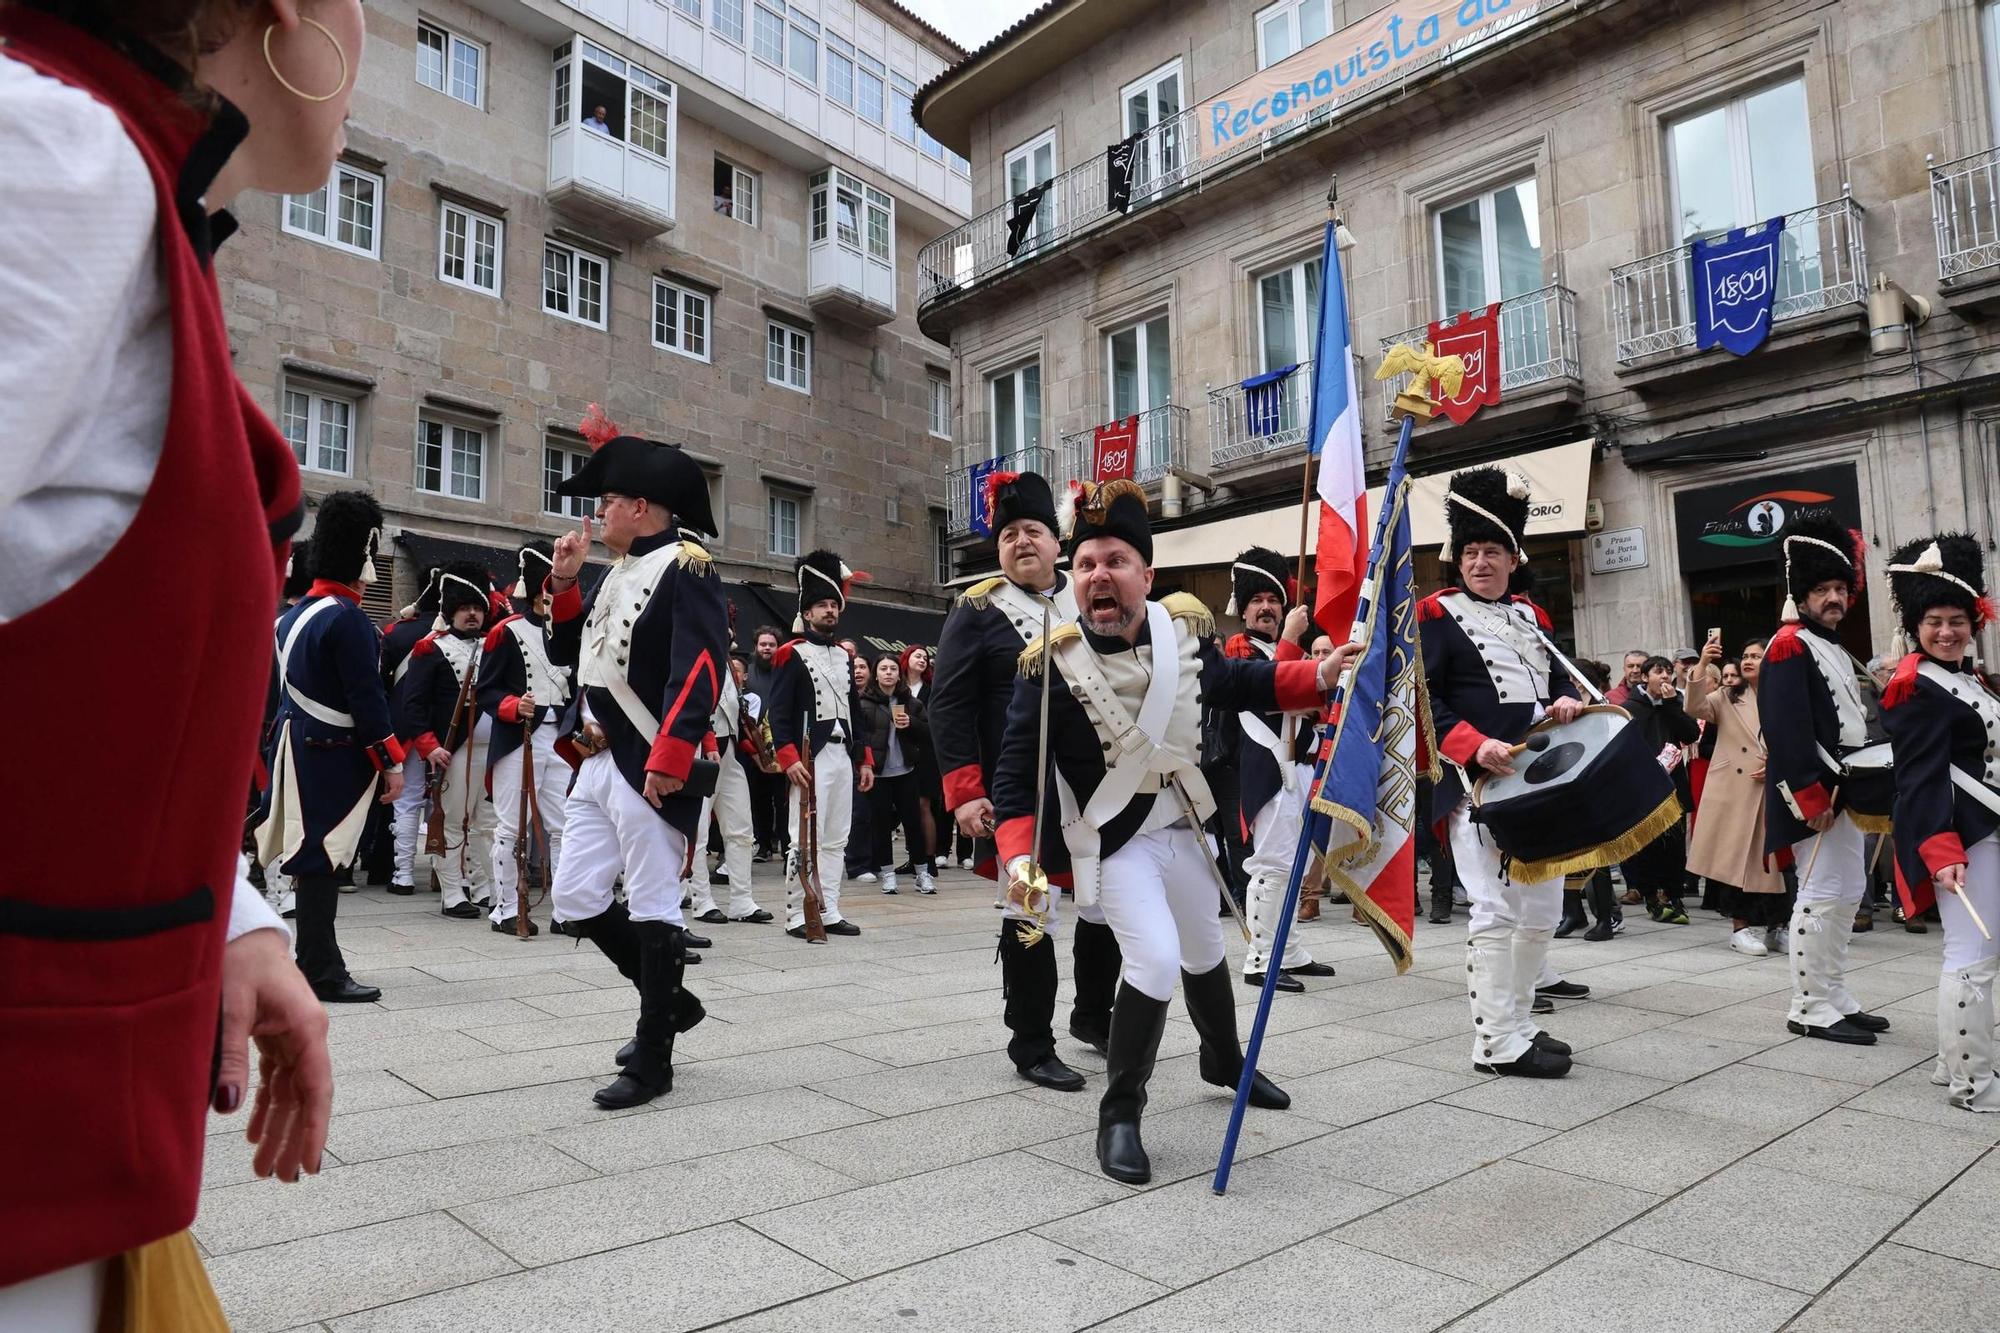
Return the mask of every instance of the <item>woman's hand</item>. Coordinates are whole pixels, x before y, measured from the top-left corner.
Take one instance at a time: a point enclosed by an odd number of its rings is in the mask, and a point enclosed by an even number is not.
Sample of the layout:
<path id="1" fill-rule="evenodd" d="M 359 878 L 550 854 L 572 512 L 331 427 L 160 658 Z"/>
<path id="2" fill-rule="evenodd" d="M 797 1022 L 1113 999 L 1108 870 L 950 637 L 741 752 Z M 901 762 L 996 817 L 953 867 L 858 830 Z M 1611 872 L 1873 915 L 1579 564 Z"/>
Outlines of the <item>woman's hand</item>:
<path id="1" fill-rule="evenodd" d="M 1962 893 L 1966 869 L 1965 863 L 1958 863 L 1939 870 L 1933 877 L 1933 884 L 1938 890 L 1955 894 Z"/>
<path id="2" fill-rule="evenodd" d="M 261 1077 L 245 1137 L 257 1147 L 252 1164 L 255 1175 L 292 1182 L 319 1171 L 330 1115 L 333 1079 L 327 1047 L 327 1014 L 292 960 L 284 932 L 268 928 L 247 932 L 225 947 L 222 968 L 222 1028 L 213 1109 L 227 1115 L 240 1108 L 248 1081 L 247 1052 L 250 1041 L 257 1043 Z"/>

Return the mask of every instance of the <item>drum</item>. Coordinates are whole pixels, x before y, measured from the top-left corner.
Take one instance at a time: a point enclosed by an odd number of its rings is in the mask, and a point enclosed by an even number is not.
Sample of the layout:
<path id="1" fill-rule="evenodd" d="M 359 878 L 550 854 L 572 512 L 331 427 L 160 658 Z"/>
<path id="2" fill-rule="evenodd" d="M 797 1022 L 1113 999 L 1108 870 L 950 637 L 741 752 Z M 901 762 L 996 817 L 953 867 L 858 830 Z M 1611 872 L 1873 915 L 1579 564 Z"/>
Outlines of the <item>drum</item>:
<path id="1" fill-rule="evenodd" d="M 1506 872 L 1516 881 L 1534 883 L 1623 862 L 1674 825 L 1684 812 L 1673 783 L 1641 731 L 1623 709 L 1608 705 L 1588 706 L 1568 724 L 1545 719 L 1515 748 L 1514 773 L 1485 775 L 1473 786 L 1471 819 L 1487 828 L 1509 862 Z"/>
<path id="2" fill-rule="evenodd" d="M 1865 832 L 1873 834 L 1890 833 L 1895 791 L 1892 754 L 1890 742 L 1882 741 L 1851 750 L 1842 757 L 1846 773 L 1840 780 L 1840 800 L 1853 822 Z"/>

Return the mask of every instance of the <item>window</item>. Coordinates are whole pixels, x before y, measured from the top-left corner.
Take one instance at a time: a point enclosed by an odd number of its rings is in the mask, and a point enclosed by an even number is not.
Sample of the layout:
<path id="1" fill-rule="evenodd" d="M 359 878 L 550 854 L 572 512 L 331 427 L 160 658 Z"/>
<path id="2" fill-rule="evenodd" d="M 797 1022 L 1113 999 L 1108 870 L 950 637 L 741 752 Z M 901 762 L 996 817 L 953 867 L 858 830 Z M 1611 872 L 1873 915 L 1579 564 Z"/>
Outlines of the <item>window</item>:
<path id="1" fill-rule="evenodd" d="M 1131 188 L 1135 200 L 1150 187 L 1174 183 L 1184 164 L 1185 152 L 1177 119 L 1182 109 L 1180 65 L 1177 61 L 1124 88 L 1121 98 L 1126 136 L 1152 131 L 1140 143 L 1132 161 Z"/>
<path id="2" fill-rule="evenodd" d="M 1111 332 L 1106 339 L 1106 362 L 1110 387 L 1109 420 L 1121 420 L 1136 415 L 1143 417 L 1135 471 L 1143 474 L 1157 471 L 1168 464 L 1169 422 L 1146 414 L 1172 403 L 1171 347 L 1168 318 L 1164 315 Z"/>
<path id="3" fill-rule="evenodd" d="M 588 497 L 559 495 L 557 488 L 576 473 L 590 457 L 588 449 L 571 447 L 550 442 L 545 444 L 543 464 L 542 505 L 544 514 L 571 519 L 580 519 L 594 513 L 594 501 Z"/>
<path id="4" fill-rule="evenodd" d="M 604 307 L 606 279 L 606 261 L 564 245 L 548 242 L 544 248 L 543 308 L 546 312 L 599 328 L 606 326 Z"/>
<path id="5" fill-rule="evenodd" d="M 670 162 L 673 155 L 672 85 L 634 66 L 630 70 L 630 145 Z"/>
<path id="6" fill-rule="evenodd" d="M 931 525 L 932 529 L 934 560 L 934 580 L 940 586 L 949 585 L 954 573 L 947 520 L 933 510 Z"/>
<path id="7" fill-rule="evenodd" d="M 352 475 L 351 443 L 355 411 L 353 400 L 305 390 L 287 388 L 283 395 L 281 418 L 282 429 L 301 468 L 340 475 Z"/>
<path id="8" fill-rule="evenodd" d="M 709 360 L 708 333 L 710 319 L 709 297 L 704 293 L 655 278 L 653 292 L 653 341 L 655 346 L 701 360 Z"/>
<path id="9" fill-rule="evenodd" d="M 448 201 L 441 208 L 439 277 L 447 282 L 498 297 L 501 291 L 502 225 L 498 220 Z"/>
<path id="10" fill-rule="evenodd" d="M 295 195 L 286 197 L 282 225 L 284 231 L 313 239 L 329 246 L 374 258 L 379 257 L 377 210 L 382 190 L 382 177 L 342 163 L 336 163 L 329 185 L 306 195 Z"/>
<path id="11" fill-rule="evenodd" d="M 565 42 L 553 53 L 556 63 L 554 73 L 551 126 L 556 130 L 570 124 L 570 112 L 573 71 L 570 59 L 571 45 Z"/>
<path id="12" fill-rule="evenodd" d="M 758 176 L 719 157 L 714 161 L 714 211 L 753 227 L 757 225 Z"/>
<path id="13" fill-rule="evenodd" d="M 481 106 L 484 48 L 427 21 L 419 21 L 416 54 L 416 76 L 419 83 L 473 106 Z"/>
<path id="14" fill-rule="evenodd" d="M 842 247 L 860 254 L 865 244 L 867 255 L 884 264 L 893 264 L 894 206 L 891 196 L 842 171 L 834 170 L 813 176 L 810 183 L 809 237 L 814 245 L 829 240 L 829 226 L 834 240 Z"/>
<path id="15" fill-rule="evenodd" d="M 857 112 L 865 120 L 878 126 L 884 124 L 884 68 L 881 62 L 861 51 L 858 55 L 860 66 L 858 74 L 858 97 Z"/>
<path id="16" fill-rule="evenodd" d="M 804 393 L 810 393 L 811 333 L 777 321 L 767 323 L 767 381 Z"/>
<path id="17" fill-rule="evenodd" d="M 1257 13 L 1256 22 L 1259 69 L 1263 69 L 1326 37 L 1330 30 L 1327 0 L 1286 0 Z"/>
<path id="18" fill-rule="evenodd" d="M 711 0 L 711 26 L 717 35 L 734 44 L 741 46 L 744 39 L 744 25 L 743 0 Z"/>
<path id="19" fill-rule="evenodd" d="M 1817 201 L 1803 80 L 1792 78 L 1668 124 L 1676 229 L 1682 241 L 1716 233 L 1811 208 Z M 1820 228 L 1806 225 L 1782 233 L 1776 299 L 1780 301 L 1820 291 L 1824 283 L 1820 257 Z"/>
<path id="20" fill-rule="evenodd" d="M 1313 355 L 1321 298 L 1321 259 L 1318 255 L 1254 279 L 1258 312 L 1259 370 L 1265 372 L 1310 361 Z M 1311 393 L 1310 370 L 1301 370 L 1286 382 L 1288 387 L 1279 393 L 1277 420 L 1268 433 L 1295 431 L 1305 426 Z"/>
<path id="21" fill-rule="evenodd" d="M 853 46 L 837 33 L 827 32 L 826 37 L 826 95 L 835 102 L 851 108 L 854 104 L 855 54 Z"/>
<path id="22" fill-rule="evenodd" d="M 675 7 L 695 22 L 700 23 L 702 19 L 702 0 L 673 0 Z"/>
<path id="23" fill-rule="evenodd" d="M 804 497 L 772 488 L 767 494 L 768 549 L 770 554 L 778 556 L 795 557 L 801 554 L 805 503 Z"/>
<path id="24" fill-rule="evenodd" d="M 970 172 L 970 165 L 969 160 L 947 149 L 947 156 L 950 167 L 953 174 L 969 180 Z"/>
<path id="25" fill-rule="evenodd" d="M 1041 381 L 1039 362 L 1033 362 L 988 378 L 990 441 L 994 458 L 1012 454 L 1019 450 L 1040 447 L 1042 435 Z"/>
<path id="26" fill-rule="evenodd" d="M 758 4 L 753 9 L 752 51 L 758 58 L 773 66 L 782 68 L 784 63 L 784 21 L 781 14 Z"/>
<path id="27" fill-rule="evenodd" d="M 913 99 L 917 91 L 915 84 L 898 73 L 891 76 L 892 94 L 890 109 L 893 119 L 893 133 L 899 138 L 910 143 L 916 143 L 916 129 L 913 112 Z"/>
<path id="28" fill-rule="evenodd" d="M 815 86 L 818 82 L 819 24 L 803 14 L 794 6 L 791 11 L 789 56 L 791 74 Z"/>
<path id="29" fill-rule="evenodd" d="M 1050 131 L 1006 155 L 1004 167 L 1007 199 L 1011 199 L 1034 186 L 1050 180 L 1055 173 L 1054 131 Z M 1023 253 L 1031 251 L 1040 238 L 1050 233 L 1056 222 L 1054 194 L 1053 189 L 1043 196 L 1034 223 L 1029 229 L 1021 247 Z"/>
<path id="30" fill-rule="evenodd" d="M 1445 317 L 1538 290 L 1543 284 L 1536 183 L 1532 176 L 1433 213 L 1434 245 L 1438 266 L 1439 317 Z"/>
<path id="31" fill-rule="evenodd" d="M 951 386 L 949 377 L 932 372 L 928 377 L 928 429 L 932 436 L 949 440 L 951 436 L 951 411 L 952 407 Z"/>
<path id="32" fill-rule="evenodd" d="M 416 488 L 421 491 L 456 498 L 476 501 L 484 499 L 485 431 L 420 415 L 417 428 L 416 469 Z"/>

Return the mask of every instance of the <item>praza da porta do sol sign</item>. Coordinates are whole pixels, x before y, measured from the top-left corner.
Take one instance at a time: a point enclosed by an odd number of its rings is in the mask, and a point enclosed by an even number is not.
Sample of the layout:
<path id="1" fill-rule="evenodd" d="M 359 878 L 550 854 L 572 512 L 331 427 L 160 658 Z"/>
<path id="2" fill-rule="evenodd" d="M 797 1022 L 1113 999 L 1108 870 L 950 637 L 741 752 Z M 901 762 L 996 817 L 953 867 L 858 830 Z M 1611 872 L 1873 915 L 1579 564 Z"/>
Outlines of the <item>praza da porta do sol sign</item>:
<path id="1" fill-rule="evenodd" d="M 1280 61 L 1204 104 L 1199 118 L 1201 151 L 1210 154 L 1381 82 L 1410 63 L 1469 38 L 1502 21 L 1532 15 L 1540 6 L 1535 0 L 1400 0 Z"/>

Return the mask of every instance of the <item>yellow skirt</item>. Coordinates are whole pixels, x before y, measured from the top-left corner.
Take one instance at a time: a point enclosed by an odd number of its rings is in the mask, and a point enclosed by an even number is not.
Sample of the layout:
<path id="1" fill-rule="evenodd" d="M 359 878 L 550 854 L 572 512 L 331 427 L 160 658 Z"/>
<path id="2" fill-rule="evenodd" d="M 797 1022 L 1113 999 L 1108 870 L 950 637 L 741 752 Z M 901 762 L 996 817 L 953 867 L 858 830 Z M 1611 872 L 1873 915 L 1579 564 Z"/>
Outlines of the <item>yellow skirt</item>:
<path id="1" fill-rule="evenodd" d="M 229 1325 L 210 1283 L 190 1233 L 183 1231 L 117 1256 L 109 1264 L 98 1333 L 229 1333 Z"/>

